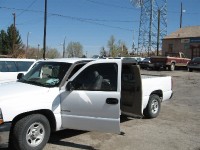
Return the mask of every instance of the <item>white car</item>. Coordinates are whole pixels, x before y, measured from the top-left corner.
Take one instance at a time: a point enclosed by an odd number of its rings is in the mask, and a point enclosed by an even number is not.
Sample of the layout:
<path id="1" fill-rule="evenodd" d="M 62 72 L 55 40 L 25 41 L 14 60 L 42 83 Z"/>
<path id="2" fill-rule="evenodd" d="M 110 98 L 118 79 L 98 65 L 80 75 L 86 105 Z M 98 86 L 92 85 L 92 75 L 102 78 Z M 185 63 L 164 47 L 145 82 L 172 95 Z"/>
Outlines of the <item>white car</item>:
<path id="1" fill-rule="evenodd" d="M 17 75 L 20 73 L 26 73 L 34 62 L 37 60 L 33 59 L 25 59 L 9 58 L 0 58 L 0 83 L 10 82 L 12 81 L 16 81 L 17 79 Z"/>

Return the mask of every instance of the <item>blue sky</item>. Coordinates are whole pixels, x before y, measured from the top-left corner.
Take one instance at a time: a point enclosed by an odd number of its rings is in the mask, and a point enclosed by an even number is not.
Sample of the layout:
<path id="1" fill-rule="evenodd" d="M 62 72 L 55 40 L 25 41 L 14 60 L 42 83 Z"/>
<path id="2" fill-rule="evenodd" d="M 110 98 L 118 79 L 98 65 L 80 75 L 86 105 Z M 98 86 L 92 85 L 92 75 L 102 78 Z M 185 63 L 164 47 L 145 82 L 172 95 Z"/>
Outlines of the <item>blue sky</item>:
<path id="1" fill-rule="evenodd" d="M 139 8 L 135 8 L 130 2 L 130 0 L 48 0 L 47 36 L 47 47 L 55 48 L 62 52 L 62 44 L 66 35 L 66 44 L 72 41 L 79 42 L 83 45 L 84 53 L 87 51 L 87 56 L 91 56 L 95 54 L 99 54 L 100 49 L 104 46 L 107 50 L 107 43 L 111 35 L 114 35 L 116 41 L 121 40 L 125 42 L 131 52 L 131 47 L 133 40 L 133 29 L 134 31 L 134 40 L 137 48 L 137 41 L 139 28 L 140 10 Z M 29 31 L 29 46 L 36 47 L 39 43 L 41 48 L 43 44 L 43 32 L 44 24 L 43 20 L 44 16 L 44 0 L 0 0 L 0 30 L 2 29 L 7 30 L 7 27 L 13 23 L 13 17 L 12 13 L 16 12 L 16 26 L 20 33 L 24 44 L 26 44 L 27 34 Z M 180 8 L 181 1 L 182 1 L 185 12 L 183 14 L 183 21 L 182 26 L 195 26 L 200 25 L 200 0 L 167 0 L 167 21 L 168 25 L 167 30 L 168 34 L 175 31 L 179 28 Z M 92 20 L 85 20 L 90 19 Z"/>

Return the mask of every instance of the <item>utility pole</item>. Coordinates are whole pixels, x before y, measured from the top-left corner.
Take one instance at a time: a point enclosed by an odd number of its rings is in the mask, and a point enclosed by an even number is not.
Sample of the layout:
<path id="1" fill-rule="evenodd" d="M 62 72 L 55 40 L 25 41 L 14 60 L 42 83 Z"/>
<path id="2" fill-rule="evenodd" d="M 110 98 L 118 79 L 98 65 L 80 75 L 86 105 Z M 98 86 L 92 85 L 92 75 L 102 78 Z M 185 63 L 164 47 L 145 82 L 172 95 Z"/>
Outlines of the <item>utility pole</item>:
<path id="1" fill-rule="evenodd" d="M 12 51 L 12 55 L 13 55 L 15 51 L 15 47 L 16 35 L 16 24 L 15 26 L 16 22 L 15 24 L 16 20 L 16 14 L 15 13 L 11 14 L 13 15 L 13 22 L 14 20 L 13 25 L 13 40 Z"/>
<path id="2" fill-rule="evenodd" d="M 180 28 L 182 28 L 182 14 L 183 12 L 182 3 L 181 1 L 181 6 L 180 19 Z"/>
<path id="3" fill-rule="evenodd" d="M 46 31 L 47 17 L 47 0 L 45 0 L 45 6 L 44 19 L 44 33 L 43 46 L 43 51 L 44 49 L 43 55 L 43 59 L 45 59 L 46 47 Z"/>
<path id="4" fill-rule="evenodd" d="M 26 54 L 26 59 L 27 57 L 28 50 L 29 44 L 29 36 L 30 32 L 28 32 L 27 35 L 27 41 Z"/>
<path id="5" fill-rule="evenodd" d="M 63 59 L 65 56 L 65 42 L 66 36 L 65 36 L 63 44 Z"/>
<path id="6" fill-rule="evenodd" d="M 152 49 L 152 32 L 153 18 L 153 0 L 151 0 L 150 3 L 150 16 L 149 29 L 149 34 L 148 47 L 148 53 L 147 51 L 149 57 L 150 52 Z"/>
<path id="7" fill-rule="evenodd" d="M 160 39 L 160 9 L 158 9 L 158 25 L 157 38 L 157 57 L 159 54 L 159 45 L 160 41 L 159 43 Z"/>

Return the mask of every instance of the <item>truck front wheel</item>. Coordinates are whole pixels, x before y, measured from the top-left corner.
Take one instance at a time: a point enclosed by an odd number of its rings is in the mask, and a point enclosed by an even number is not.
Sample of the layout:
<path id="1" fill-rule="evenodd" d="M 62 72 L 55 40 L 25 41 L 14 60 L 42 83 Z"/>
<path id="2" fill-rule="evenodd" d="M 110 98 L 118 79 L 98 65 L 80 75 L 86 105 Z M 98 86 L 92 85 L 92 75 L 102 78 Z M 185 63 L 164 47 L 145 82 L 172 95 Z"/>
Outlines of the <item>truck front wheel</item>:
<path id="1" fill-rule="evenodd" d="M 45 146 L 48 141 L 50 134 L 50 127 L 48 119 L 43 115 L 39 114 L 33 114 L 25 117 L 16 122 L 15 126 L 13 128 L 13 132 L 11 136 L 11 142 L 13 148 L 13 146 L 18 150 L 41 150 Z"/>
<path id="2" fill-rule="evenodd" d="M 149 101 L 146 108 L 144 110 L 144 116 L 147 118 L 156 118 L 158 115 L 160 111 L 161 104 L 160 99 L 158 95 L 152 94 L 149 99 Z"/>

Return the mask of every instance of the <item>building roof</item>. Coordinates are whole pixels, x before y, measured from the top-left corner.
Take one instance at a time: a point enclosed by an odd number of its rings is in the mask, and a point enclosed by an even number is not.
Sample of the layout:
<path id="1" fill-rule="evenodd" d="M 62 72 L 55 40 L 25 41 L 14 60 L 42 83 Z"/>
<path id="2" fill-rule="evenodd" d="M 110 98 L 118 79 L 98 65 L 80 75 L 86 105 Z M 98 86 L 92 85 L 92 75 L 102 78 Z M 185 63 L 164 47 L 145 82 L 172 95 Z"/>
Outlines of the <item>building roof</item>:
<path id="1" fill-rule="evenodd" d="M 196 37 L 200 37 L 200 26 L 189 26 L 191 27 L 186 27 L 180 28 L 180 29 L 176 31 L 171 33 L 171 34 L 164 37 L 164 39 L 168 39 L 181 38 L 187 38 Z"/>

